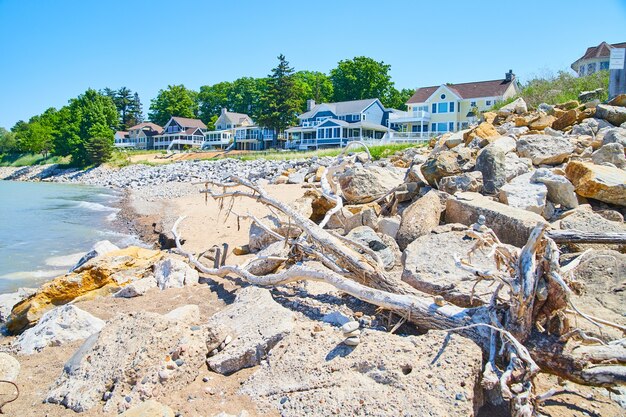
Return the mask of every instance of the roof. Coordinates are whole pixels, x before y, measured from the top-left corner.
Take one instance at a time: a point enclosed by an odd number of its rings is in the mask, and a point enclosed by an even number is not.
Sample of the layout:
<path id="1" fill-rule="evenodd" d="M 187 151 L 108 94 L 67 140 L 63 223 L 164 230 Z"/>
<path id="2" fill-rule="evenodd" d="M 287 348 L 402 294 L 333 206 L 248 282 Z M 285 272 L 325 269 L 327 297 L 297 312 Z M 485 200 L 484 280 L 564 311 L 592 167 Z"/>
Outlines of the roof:
<path id="1" fill-rule="evenodd" d="M 128 130 L 142 130 L 145 128 L 150 128 L 151 130 L 159 132 L 163 130 L 164 129 L 160 126 L 154 123 L 150 122 L 143 122 L 129 128 Z"/>
<path id="2" fill-rule="evenodd" d="M 626 48 L 626 42 L 619 43 L 613 44 L 609 44 L 603 41 L 599 45 L 592 47 L 587 48 L 585 54 L 580 58 L 577 61 L 585 59 L 590 59 L 604 57 L 609 57 L 611 49 L 616 48 Z"/>
<path id="3" fill-rule="evenodd" d="M 185 128 L 197 128 L 206 129 L 207 127 L 201 120 L 197 119 L 178 117 L 172 117 L 172 119 L 182 127 Z"/>
<path id="4" fill-rule="evenodd" d="M 120 137 L 126 137 L 128 136 L 128 132 L 126 131 L 116 131 L 115 134 L 115 136 Z"/>
<path id="5" fill-rule="evenodd" d="M 252 120 L 247 114 L 225 111 L 222 115 L 226 117 L 232 124 L 241 124 L 248 119 L 251 123 Z"/>
<path id="6" fill-rule="evenodd" d="M 187 128 L 184 133 L 187 135 L 194 135 L 197 130 L 201 128 L 198 127 L 190 127 L 192 128 Z M 199 133 L 202 134 L 202 132 Z"/>
<path id="7" fill-rule="evenodd" d="M 331 103 L 322 103 L 317 105 L 311 110 L 301 114 L 297 117 L 302 118 L 307 118 L 311 117 L 320 111 L 321 107 L 323 106 L 327 107 L 337 116 L 360 113 L 378 100 L 376 97 L 372 99 L 365 99 Z"/>
<path id="8" fill-rule="evenodd" d="M 445 84 L 444 86 L 463 99 L 467 99 L 483 97 L 495 97 L 503 95 L 512 82 L 515 82 L 515 77 L 511 80 L 504 79 L 454 84 Z M 442 86 L 431 86 L 417 89 L 411 98 L 407 102 L 407 104 L 414 103 L 425 103 L 431 95 Z"/>

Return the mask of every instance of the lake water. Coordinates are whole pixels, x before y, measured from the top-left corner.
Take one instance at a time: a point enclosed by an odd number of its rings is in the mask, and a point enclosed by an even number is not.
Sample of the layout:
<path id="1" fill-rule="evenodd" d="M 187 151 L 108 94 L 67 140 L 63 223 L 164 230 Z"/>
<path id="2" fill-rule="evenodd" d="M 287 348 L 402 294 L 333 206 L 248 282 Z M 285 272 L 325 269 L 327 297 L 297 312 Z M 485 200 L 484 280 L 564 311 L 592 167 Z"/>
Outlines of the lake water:
<path id="1" fill-rule="evenodd" d="M 64 273 L 97 241 L 106 239 L 123 246 L 137 241 L 134 237 L 116 232 L 112 229 L 112 223 L 119 210 L 111 206 L 120 196 L 111 190 L 87 186 L 43 183 L 0 181 L 0 293 L 11 292 L 20 287 L 34 287 L 49 279 Z"/>

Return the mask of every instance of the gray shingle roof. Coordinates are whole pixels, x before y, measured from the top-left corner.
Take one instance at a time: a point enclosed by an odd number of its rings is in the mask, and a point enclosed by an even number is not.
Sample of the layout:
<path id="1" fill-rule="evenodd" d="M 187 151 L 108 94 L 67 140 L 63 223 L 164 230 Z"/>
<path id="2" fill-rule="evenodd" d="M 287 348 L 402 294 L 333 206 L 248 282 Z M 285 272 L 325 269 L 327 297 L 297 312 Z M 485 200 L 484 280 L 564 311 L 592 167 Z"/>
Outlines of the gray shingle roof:
<path id="1" fill-rule="evenodd" d="M 313 109 L 298 116 L 300 118 L 308 118 L 313 116 L 319 111 L 321 106 L 326 106 L 337 116 L 360 113 L 379 99 L 373 98 L 375 99 L 368 99 L 329 103 L 323 103 L 316 105 Z"/>
<path id="2" fill-rule="evenodd" d="M 245 120 L 249 121 L 252 125 L 252 119 L 246 114 L 227 111 L 223 113 L 223 116 L 232 124 L 242 124 Z"/>

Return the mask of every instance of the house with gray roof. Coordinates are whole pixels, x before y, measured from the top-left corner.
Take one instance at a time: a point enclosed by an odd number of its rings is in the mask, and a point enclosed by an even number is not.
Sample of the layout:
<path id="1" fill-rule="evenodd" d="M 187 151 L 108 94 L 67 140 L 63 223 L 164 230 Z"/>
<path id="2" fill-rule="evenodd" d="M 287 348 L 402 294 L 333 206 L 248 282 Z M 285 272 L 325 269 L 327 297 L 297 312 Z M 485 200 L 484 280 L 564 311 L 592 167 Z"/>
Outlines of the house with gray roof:
<path id="1" fill-rule="evenodd" d="M 248 114 L 232 112 L 223 107 L 220 115 L 215 123 L 215 130 L 206 133 L 206 139 L 202 147 L 209 149 L 230 147 L 241 150 L 260 150 L 268 148 L 274 137 L 274 132 L 270 129 L 257 126 Z"/>
<path id="2" fill-rule="evenodd" d="M 300 149 L 341 146 L 345 146 L 349 141 L 368 139 L 382 139 L 389 129 L 387 121 L 390 111 L 383 106 L 378 98 L 357 100 L 340 102 L 316 104 L 314 100 L 307 100 L 307 111 L 298 116 L 299 125 L 286 130 L 289 146 Z"/>
<path id="3" fill-rule="evenodd" d="M 172 117 L 163 128 L 162 132 L 153 137 L 152 149 L 171 149 L 175 144 L 179 148 L 188 146 L 193 147 L 200 147 L 204 141 L 207 127 L 201 120 L 197 119 L 178 117 Z"/>

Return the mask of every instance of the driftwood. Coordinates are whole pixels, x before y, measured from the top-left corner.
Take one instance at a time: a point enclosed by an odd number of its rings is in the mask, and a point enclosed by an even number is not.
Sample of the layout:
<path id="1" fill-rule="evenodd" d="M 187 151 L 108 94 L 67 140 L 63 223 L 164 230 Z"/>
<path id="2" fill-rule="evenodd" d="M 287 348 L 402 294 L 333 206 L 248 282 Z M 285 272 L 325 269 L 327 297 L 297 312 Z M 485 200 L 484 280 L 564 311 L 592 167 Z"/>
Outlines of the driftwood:
<path id="1" fill-rule="evenodd" d="M 547 236 L 557 243 L 586 243 L 609 244 L 626 244 L 626 233 L 611 233 L 589 232 L 583 232 L 575 230 L 554 230 L 548 232 Z"/>
<path id="2" fill-rule="evenodd" d="M 284 261 L 285 267 L 277 273 L 260 276 L 250 273 L 244 266 L 228 265 L 212 268 L 208 267 L 192 254 L 182 249 L 178 227 L 184 218 L 178 218 L 172 229 L 178 253 L 186 257 L 193 266 L 204 274 L 221 277 L 236 276 L 252 284 L 269 287 L 304 280 L 322 281 L 361 300 L 391 311 L 424 330 L 432 329 L 454 331 L 476 342 L 486 353 L 487 361 L 483 375 L 483 387 L 509 400 L 512 416 L 535 416 L 540 403 L 555 393 L 534 393 L 533 379 L 540 370 L 583 384 L 607 387 L 626 383 L 626 342 L 621 341 L 605 344 L 569 326 L 564 314 L 572 312 L 598 326 L 610 326 L 625 330 L 622 326 L 584 314 L 573 304 L 569 282 L 577 261 L 561 269 L 556 243 L 540 224 L 534 229 L 526 245 L 517 251 L 501 244 L 496 235 L 483 224 L 473 225 L 466 234 L 477 242 L 465 259 L 454 254 L 458 266 L 473 272 L 477 280 L 490 280 L 497 283 L 489 306 L 465 308 L 437 301 L 433 296 L 419 291 L 386 272 L 373 252 L 361 244 L 322 228 L 328 219 L 323 220 L 321 226 L 304 217 L 290 206 L 270 196 L 260 187 L 240 178 L 232 177 L 229 182 L 207 184 L 203 192 L 219 202 L 240 197 L 252 199 L 287 217 L 290 225 L 302 231 L 299 236 L 280 236 L 251 215 L 247 217 L 292 248 L 288 259 Z M 341 188 L 333 180 L 334 174 L 353 161 L 339 157 L 338 165 L 325 169 L 321 186 L 323 195 L 341 207 Z M 471 265 L 471 254 L 479 250 L 488 252 L 496 260 L 497 270 L 482 270 Z M 509 293 L 503 302 L 498 295 L 503 291 Z M 574 339 L 580 339 L 592 345 L 577 344 Z M 209 185 L 222 189 L 215 192 Z"/>

